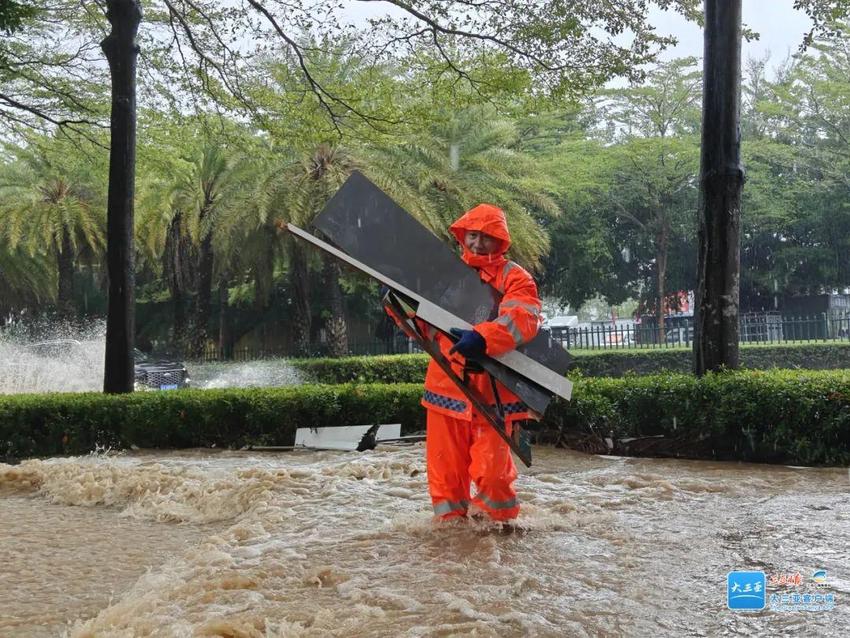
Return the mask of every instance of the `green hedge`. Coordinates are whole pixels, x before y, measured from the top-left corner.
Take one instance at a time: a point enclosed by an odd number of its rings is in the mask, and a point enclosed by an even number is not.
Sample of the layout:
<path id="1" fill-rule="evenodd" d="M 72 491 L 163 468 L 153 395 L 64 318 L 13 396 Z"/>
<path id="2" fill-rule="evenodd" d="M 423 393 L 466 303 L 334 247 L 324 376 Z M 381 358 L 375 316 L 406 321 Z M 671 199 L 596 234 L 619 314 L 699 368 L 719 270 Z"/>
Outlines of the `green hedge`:
<path id="1" fill-rule="evenodd" d="M 681 374 L 578 379 L 574 388 L 575 399 L 570 405 L 550 407 L 544 419 L 544 427 L 549 433 L 582 430 L 594 432 L 600 438 L 659 437 L 658 441 L 642 440 L 642 446 L 626 448 L 629 453 L 814 465 L 850 465 L 850 371 L 798 371 L 774 370 L 731 372 L 706 376 L 701 379 Z"/>
<path id="2" fill-rule="evenodd" d="M 692 351 L 688 347 L 652 350 L 628 350 L 573 351 L 575 368 L 580 370 L 586 376 L 618 377 L 628 374 L 652 374 L 664 371 L 688 373 L 692 372 Z M 742 345 L 740 352 L 741 368 L 756 370 L 768 370 L 772 368 L 826 370 L 850 368 L 850 343 L 829 342 L 819 343 L 768 345 Z"/>
<path id="3" fill-rule="evenodd" d="M 751 371 L 710 375 L 700 380 L 688 375 L 662 375 L 613 379 L 575 378 L 574 399 L 570 404 L 554 403 L 546 413 L 541 437 L 568 443 L 576 432 L 597 442 L 608 438 L 657 437 L 644 446 L 628 448 L 629 453 L 776 462 L 809 465 L 850 464 L 850 372 Z M 292 445 L 296 427 L 387 422 L 402 422 L 405 433 L 423 428 L 420 384 L 368 385 L 353 384 L 338 386 L 307 386 L 267 389 L 190 390 L 114 396 L 90 394 L 21 395 L 0 397 L 0 455 L 8 458 L 89 452 L 97 445 L 121 448 L 128 446 L 174 448 L 215 446 L 236 448 L 247 444 Z"/>
<path id="4" fill-rule="evenodd" d="M 108 395 L 93 393 L 0 396 L 0 457 L 15 458 L 46 455 L 87 453 L 97 446 L 124 448 L 134 445 L 144 448 L 239 447 L 246 445 L 292 445 L 297 427 L 401 421 L 414 430 L 425 426 L 422 411 L 418 405 L 421 394 L 421 385 L 342 385 L 338 386 L 305 386 L 259 389 L 184 390 L 163 392 L 141 392 L 128 395 Z"/>
<path id="5" fill-rule="evenodd" d="M 430 356 L 423 354 L 418 355 L 385 355 L 336 358 L 295 359 L 289 362 L 313 382 L 321 384 L 334 384 L 354 382 L 361 383 L 423 383 Z"/>
<path id="6" fill-rule="evenodd" d="M 428 355 L 383 355 L 340 358 L 307 359 L 293 360 L 293 365 L 305 373 L 313 382 L 330 384 L 351 382 L 370 383 L 419 383 L 423 381 L 428 362 Z M 672 349 L 628 350 L 571 351 L 574 358 L 573 369 L 586 376 L 599 377 L 618 377 L 630 374 L 651 374 L 667 371 L 690 373 L 692 366 L 690 349 Z M 748 369 L 763 369 L 780 368 L 821 370 L 850 368 L 850 344 L 838 343 L 762 346 L 746 345 L 741 348 L 741 366 Z"/>

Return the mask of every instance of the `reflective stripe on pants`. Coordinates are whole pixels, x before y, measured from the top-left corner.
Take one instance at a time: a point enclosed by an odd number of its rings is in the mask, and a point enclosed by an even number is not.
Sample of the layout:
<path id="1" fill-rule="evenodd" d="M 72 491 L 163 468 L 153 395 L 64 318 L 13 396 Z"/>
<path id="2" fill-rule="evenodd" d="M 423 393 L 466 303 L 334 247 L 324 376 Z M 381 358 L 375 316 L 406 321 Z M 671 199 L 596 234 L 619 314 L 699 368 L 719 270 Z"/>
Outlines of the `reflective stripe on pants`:
<path id="1" fill-rule="evenodd" d="M 496 501 L 490 498 L 484 492 L 480 492 L 474 497 L 472 502 L 485 511 L 495 520 L 506 520 L 516 518 L 519 510 L 518 500 L 514 497 L 501 501 Z"/>
<path id="2" fill-rule="evenodd" d="M 453 502 L 449 501 L 441 501 L 434 504 L 433 509 L 435 515 L 445 517 L 450 514 L 454 514 L 462 516 L 465 515 L 469 505 L 468 501 Z"/>
<path id="3" fill-rule="evenodd" d="M 475 484 L 477 494 L 471 501 L 495 520 L 506 520 L 518 516 L 519 508 L 512 485 L 517 475 L 516 468 L 508 446 L 491 427 L 480 416 L 474 415 L 471 422 L 449 417 L 432 410 L 427 410 L 427 432 L 426 451 L 429 488 L 435 515 L 445 518 L 464 516 L 468 507 L 471 483 Z"/>

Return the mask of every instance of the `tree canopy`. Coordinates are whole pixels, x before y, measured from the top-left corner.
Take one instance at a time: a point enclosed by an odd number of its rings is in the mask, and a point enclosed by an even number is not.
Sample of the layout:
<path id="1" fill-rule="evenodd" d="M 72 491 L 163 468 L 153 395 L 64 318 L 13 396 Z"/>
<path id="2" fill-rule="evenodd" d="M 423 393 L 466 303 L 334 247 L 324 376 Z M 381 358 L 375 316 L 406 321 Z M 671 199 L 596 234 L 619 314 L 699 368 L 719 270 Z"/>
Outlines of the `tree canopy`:
<path id="1" fill-rule="evenodd" d="M 154 0 L 146 5 L 140 35 L 137 277 L 142 305 L 168 304 L 166 324 L 189 349 L 231 342 L 277 320 L 302 325 L 304 334 L 289 336 L 305 352 L 318 338 L 343 343 L 343 318 L 377 315 L 375 289 L 297 249 L 277 227 L 287 219 L 306 225 L 353 167 L 363 171 L 440 237 L 457 214 L 483 200 L 505 207 L 515 242 L 512 257 L 537 273 L 545 293 L 577 307 L 593 298 L 640 301 L 641 313 L 662 311 L 671 293 L 695 287 L 694 256 L 700 85 L 698 60 L 655 61 L 671 39 L 648 28 L 650 7 L 671 8 L 697 20 L 696 2 L 493 2 L 351 3 L 356 7 L 392 9 L 363 22 L 325 2 L 290 4 L 269 0 L 228 7 L 210 0 Z M 2 308 L 72 306 L 79 312 L 103 286 L 102 241 L 108 82 L 99 44 L 108 28 L 100 5 L 59 0 L 29 3 L 0 44 L 0 128 L 7 143 L 0 175 L 8 187 L 3 210 L 7 243 L 0 255 Z M 742 301 L 745 309 L 772 309 L 783 296 L 841 289 L 850 285 L 847 195 L 850 58 L 839 3 L 799 2 L 818 19 L 808 46 L 770 76 L 766 59 L 749 63 L 744 83 L 743 151 L 748 173 L 742 217 Z M 603 88 L 615 75 L 627 79 L 622 88 Z M 63 196 L 50 204 L 51 182 Z M 46 229 L 68 228 L 68 251 L 62 234 Z M 50 163 L 32 164 L 31 157 L 50 157 Z"/>

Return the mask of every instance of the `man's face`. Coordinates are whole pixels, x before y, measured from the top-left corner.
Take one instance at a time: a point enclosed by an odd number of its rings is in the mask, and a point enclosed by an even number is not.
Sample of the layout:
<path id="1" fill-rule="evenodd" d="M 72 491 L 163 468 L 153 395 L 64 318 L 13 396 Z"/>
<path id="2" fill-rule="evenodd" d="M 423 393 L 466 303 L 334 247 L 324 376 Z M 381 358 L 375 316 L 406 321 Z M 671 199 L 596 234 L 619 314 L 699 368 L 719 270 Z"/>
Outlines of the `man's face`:
<path id="1" fill-rule="evenodd" d="M 501 243 L 499 239 L 479 231 L 466 231 L 464 239 L 465 247 L 471 252 L 477 255 L 489 255 L 494 253 L 500 247 Z"/>

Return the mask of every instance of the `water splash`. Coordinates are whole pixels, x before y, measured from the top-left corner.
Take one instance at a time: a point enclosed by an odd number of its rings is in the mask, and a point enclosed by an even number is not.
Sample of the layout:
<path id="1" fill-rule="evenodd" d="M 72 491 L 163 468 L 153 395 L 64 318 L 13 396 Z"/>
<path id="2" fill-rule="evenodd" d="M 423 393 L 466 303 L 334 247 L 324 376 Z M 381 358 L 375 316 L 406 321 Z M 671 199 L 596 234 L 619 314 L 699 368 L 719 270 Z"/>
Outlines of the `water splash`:
<path id="1" fill-rule="evenodd" d="M 0 327 L 0 394 L 101 391 L 103 385 L 105 350 L 105 322 L 101 320 L 73 323 L 45 320 L 25 322 L 12 322 Z M 244 362 L 187 363 L 191 386 L 200 388 L 267 387 L 297 385 L 305 382 L 305 376 L 283 358 L 258 361 Z"/>
<path id="2" fill-rule="evenodd" d="M 268 387 L 298 385 L 305 382 L 304 375 L 284 359 L 271 359 L 261 361 L 226 363 L 221 362 L 211 363 L 195 363 L 189 364 L 189 371 L 195 387 L 206 388 L 251 387 Z"/>
<path id="3" fill-rule="evenodd" d="M 0 394 L 55 392 L 101 391 L 103 382 L 105 321 L 99 320 L 81 324 L 43 320 L 25 323 L 11 323 L 0 327 Z"/>

